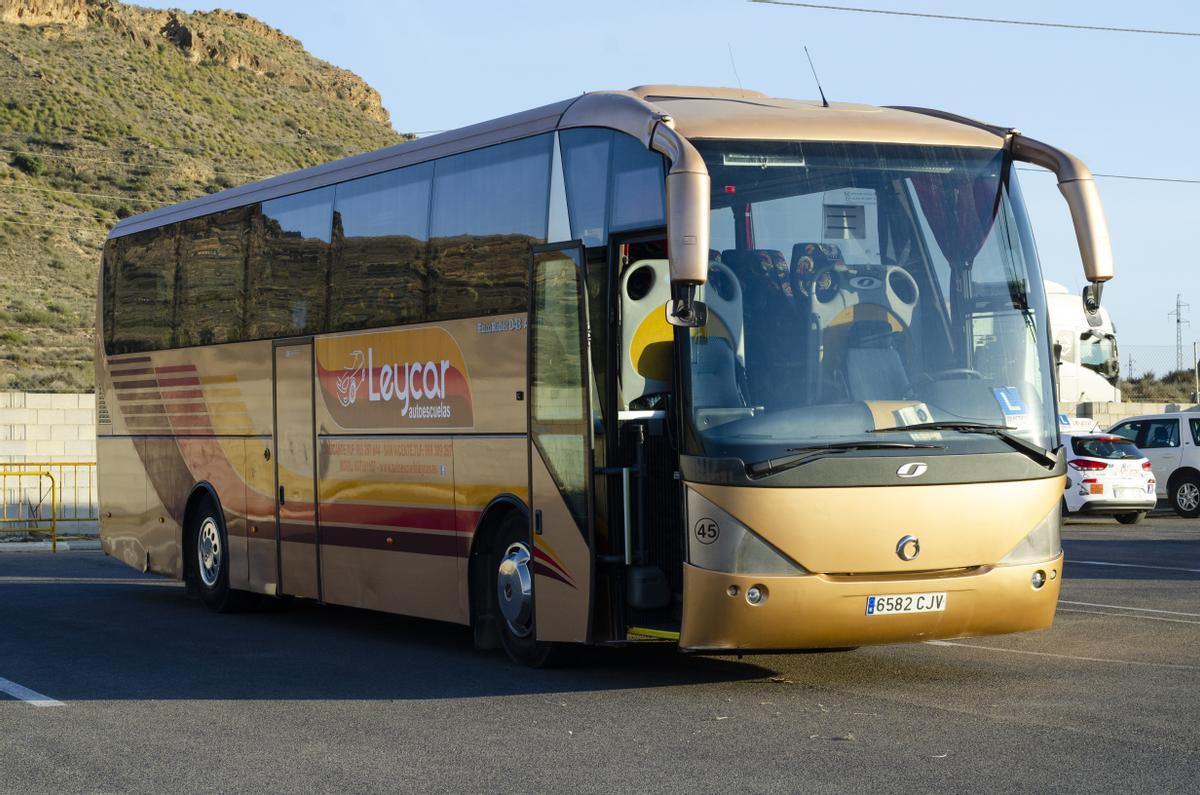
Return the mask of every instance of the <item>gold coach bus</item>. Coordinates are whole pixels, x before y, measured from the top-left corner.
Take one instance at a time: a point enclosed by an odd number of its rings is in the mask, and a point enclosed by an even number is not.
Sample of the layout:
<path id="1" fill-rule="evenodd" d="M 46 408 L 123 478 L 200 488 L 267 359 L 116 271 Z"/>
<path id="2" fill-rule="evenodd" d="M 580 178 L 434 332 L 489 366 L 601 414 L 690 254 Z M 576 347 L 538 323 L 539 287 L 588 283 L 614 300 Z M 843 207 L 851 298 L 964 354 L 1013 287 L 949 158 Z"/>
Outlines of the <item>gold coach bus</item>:
<path id="1" fill-rule="evenodd" d="M 214 610 L 235 610 L 252 594 L 287 595 L 471 625 L 480 648 L 502 646 L 518 662 L 544 665 L 569 643 L 617 644 L 644 637 L 671 639 L 690 652 L 810 649 L 1033 630 L 1053 622 L 1062 569 L 1058 504 L 1064 487 L 1044 286 L 1013 164 L 1028 161 L 1054 170 L 1073 217 L 1093 312 L 1112 269 L 1106 226 L 1091 174 L 1071 155 L 1007 129 L 928 109 L 800 102 L 732 89 L 649 86 L 582 97 L 245 186 L 120 221 L 104 246 L 97 324 L 98 455 L 103 550 L 133 567 L 180 578 Z"/>

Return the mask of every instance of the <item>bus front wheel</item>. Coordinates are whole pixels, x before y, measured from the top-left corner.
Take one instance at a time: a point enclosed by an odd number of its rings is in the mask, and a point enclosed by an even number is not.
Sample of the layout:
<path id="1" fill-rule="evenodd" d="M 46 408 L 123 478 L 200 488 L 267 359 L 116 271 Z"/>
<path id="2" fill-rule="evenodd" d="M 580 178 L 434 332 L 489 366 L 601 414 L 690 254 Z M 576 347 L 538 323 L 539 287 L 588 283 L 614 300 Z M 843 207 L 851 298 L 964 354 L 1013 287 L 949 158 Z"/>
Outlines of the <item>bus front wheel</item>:
<path id="1" fill-rule="evenodd" d="M 562 644 L 536 640 L 533 583 L 533 556 L 526 519 L 521 515 L 513 513 L 504 519 L 498 531 L 492 554 L 490 591 L 493 596 L 502 645 L 510 658 L 519 664 L 536 668 L 553 666 L 560 662 L 564 654 Z"/>

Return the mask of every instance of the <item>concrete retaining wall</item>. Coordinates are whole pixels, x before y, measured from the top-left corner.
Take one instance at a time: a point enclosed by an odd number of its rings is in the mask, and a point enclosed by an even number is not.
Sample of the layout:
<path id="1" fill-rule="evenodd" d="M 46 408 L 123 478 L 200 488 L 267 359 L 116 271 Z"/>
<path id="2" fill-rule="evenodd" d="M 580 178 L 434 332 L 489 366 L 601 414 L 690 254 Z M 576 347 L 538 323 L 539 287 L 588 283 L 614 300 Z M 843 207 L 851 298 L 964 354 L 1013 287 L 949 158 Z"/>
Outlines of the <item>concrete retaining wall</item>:
<path id="1" fill-rule="evenodd" d="M 95 398 L 93 394 L 0 392 L 0 462 L 49 461 L 95 461 Z"/>
<path id="2" fill-rule="evenodd" d="M 1101 430 L 1106 430 L 1126 417 L 1184 411 L 1200 411 L 1200 406 L 1190 404 L 1170 403 L 1135 402 L 1083 402 L 1081 403 L 1060 403 L 1060 411 L 1071 416 L 1091 418 L 1095 420 Z"/>
<path id="3" fill-rule="evenodd" d="M 95 422 L 95 400 L 93 394 L 0 392 L 0 465 L 65 462 L 96 462 Z M 95 467 L 50 467 L 59 491 L 60 534 L 92 534 L 98 531 L 94 521 L 74 521 L 97 515 Z M 27 527 L 42 526 L 49 515 L 48 479 L 35 476 L 18 477 L 10 475 L 1 482 L 0 498 L 0 529 L 17 530 Z M 18 533 L 0 532 L 0 542 L 19 538 Z M 33 524 L 6 520 L 34 519 Z M 1 468 L 11 471 L 22 467 L 6 466 Z"/>

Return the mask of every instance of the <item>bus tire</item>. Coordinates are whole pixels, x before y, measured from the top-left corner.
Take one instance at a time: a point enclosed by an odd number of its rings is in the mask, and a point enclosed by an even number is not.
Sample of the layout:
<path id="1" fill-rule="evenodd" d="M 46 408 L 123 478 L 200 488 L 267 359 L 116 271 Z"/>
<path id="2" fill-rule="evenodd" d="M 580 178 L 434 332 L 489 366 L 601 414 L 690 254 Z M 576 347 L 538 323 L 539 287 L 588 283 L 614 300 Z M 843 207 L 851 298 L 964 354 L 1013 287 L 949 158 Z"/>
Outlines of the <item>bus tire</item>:
<path id="1" fill-rule="evenodd" d="M 249 594 L 232 589 L 229 584 L 229 570 L 230 566 L 228 538 L 222 513 L 213 499 L 207 496 L 200 499 L 189 514 L 187 524 L 187 543 L 185 549 L 190 587 L 194 588 L 209 610 L 220 613 L 236 612 L 247 606 Z"/>
<path id="2" fill-rule="evenodd" d="M 1186 518 L 1195 518 L 1200 515 L 1200 479 L 1195 474 L 1185 472 L 1175 477 L 1170 484 L 1169 491 L 1171 506 L 1179 516 Z"/>
<path id="3" fill-rule="evenodd" d="M 1118 514 L 1114 515 L 1118 522 L 1128 525 L 1135 525 L 1141 522 L 1148 513 L 1145 511 L 1138 511 L 1132 512 Z"/>
<path id="4" fill-rule="evenodd" d="M 489 593 L 493 601 L 501 643 L 509 658 L 521 665 L 535 668 L 552 667 L 561 663 L 565 653 L 563 644 L 536 640 L 533 583 L 532 556 L 527 519 L 522 515 L 513 511 L 505 517 L 498 527 L 489 567 Z"/>

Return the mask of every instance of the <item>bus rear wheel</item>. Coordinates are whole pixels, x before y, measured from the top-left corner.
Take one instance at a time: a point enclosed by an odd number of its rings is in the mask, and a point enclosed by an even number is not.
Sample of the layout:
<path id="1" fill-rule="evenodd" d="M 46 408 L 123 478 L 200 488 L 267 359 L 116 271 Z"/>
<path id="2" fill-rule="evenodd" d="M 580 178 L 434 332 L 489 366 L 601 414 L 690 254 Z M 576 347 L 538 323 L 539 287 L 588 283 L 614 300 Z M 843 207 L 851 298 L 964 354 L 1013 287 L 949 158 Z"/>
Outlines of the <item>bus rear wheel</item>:
<path id="1" fill-rule="evenodd" d="M 249 594 L 231 588 L 229 584 L 229 571 L 230 567 L 228 537 L 221 512 L 212 497 L 204 497 L 195 507 L 188 519 L 188 543 L 184 546 L 188 562 L 187 569 L 191 584 L 209 609 L 219 613 L 233 612 L 245 608 Z"/>
<path id="2" fill-rule="evenodd" d="M 490 592 L 493 596 L 501 643 L 509 657 L 516 663 L 533 668 L 549 667 L 561 663 L 564 653 L 562 644 L 536 640 L 533 583 L 533 556 L 526 519 L 521 515 L 514 513 L 504 519 L 498 531 L 490 565 Z"/>

